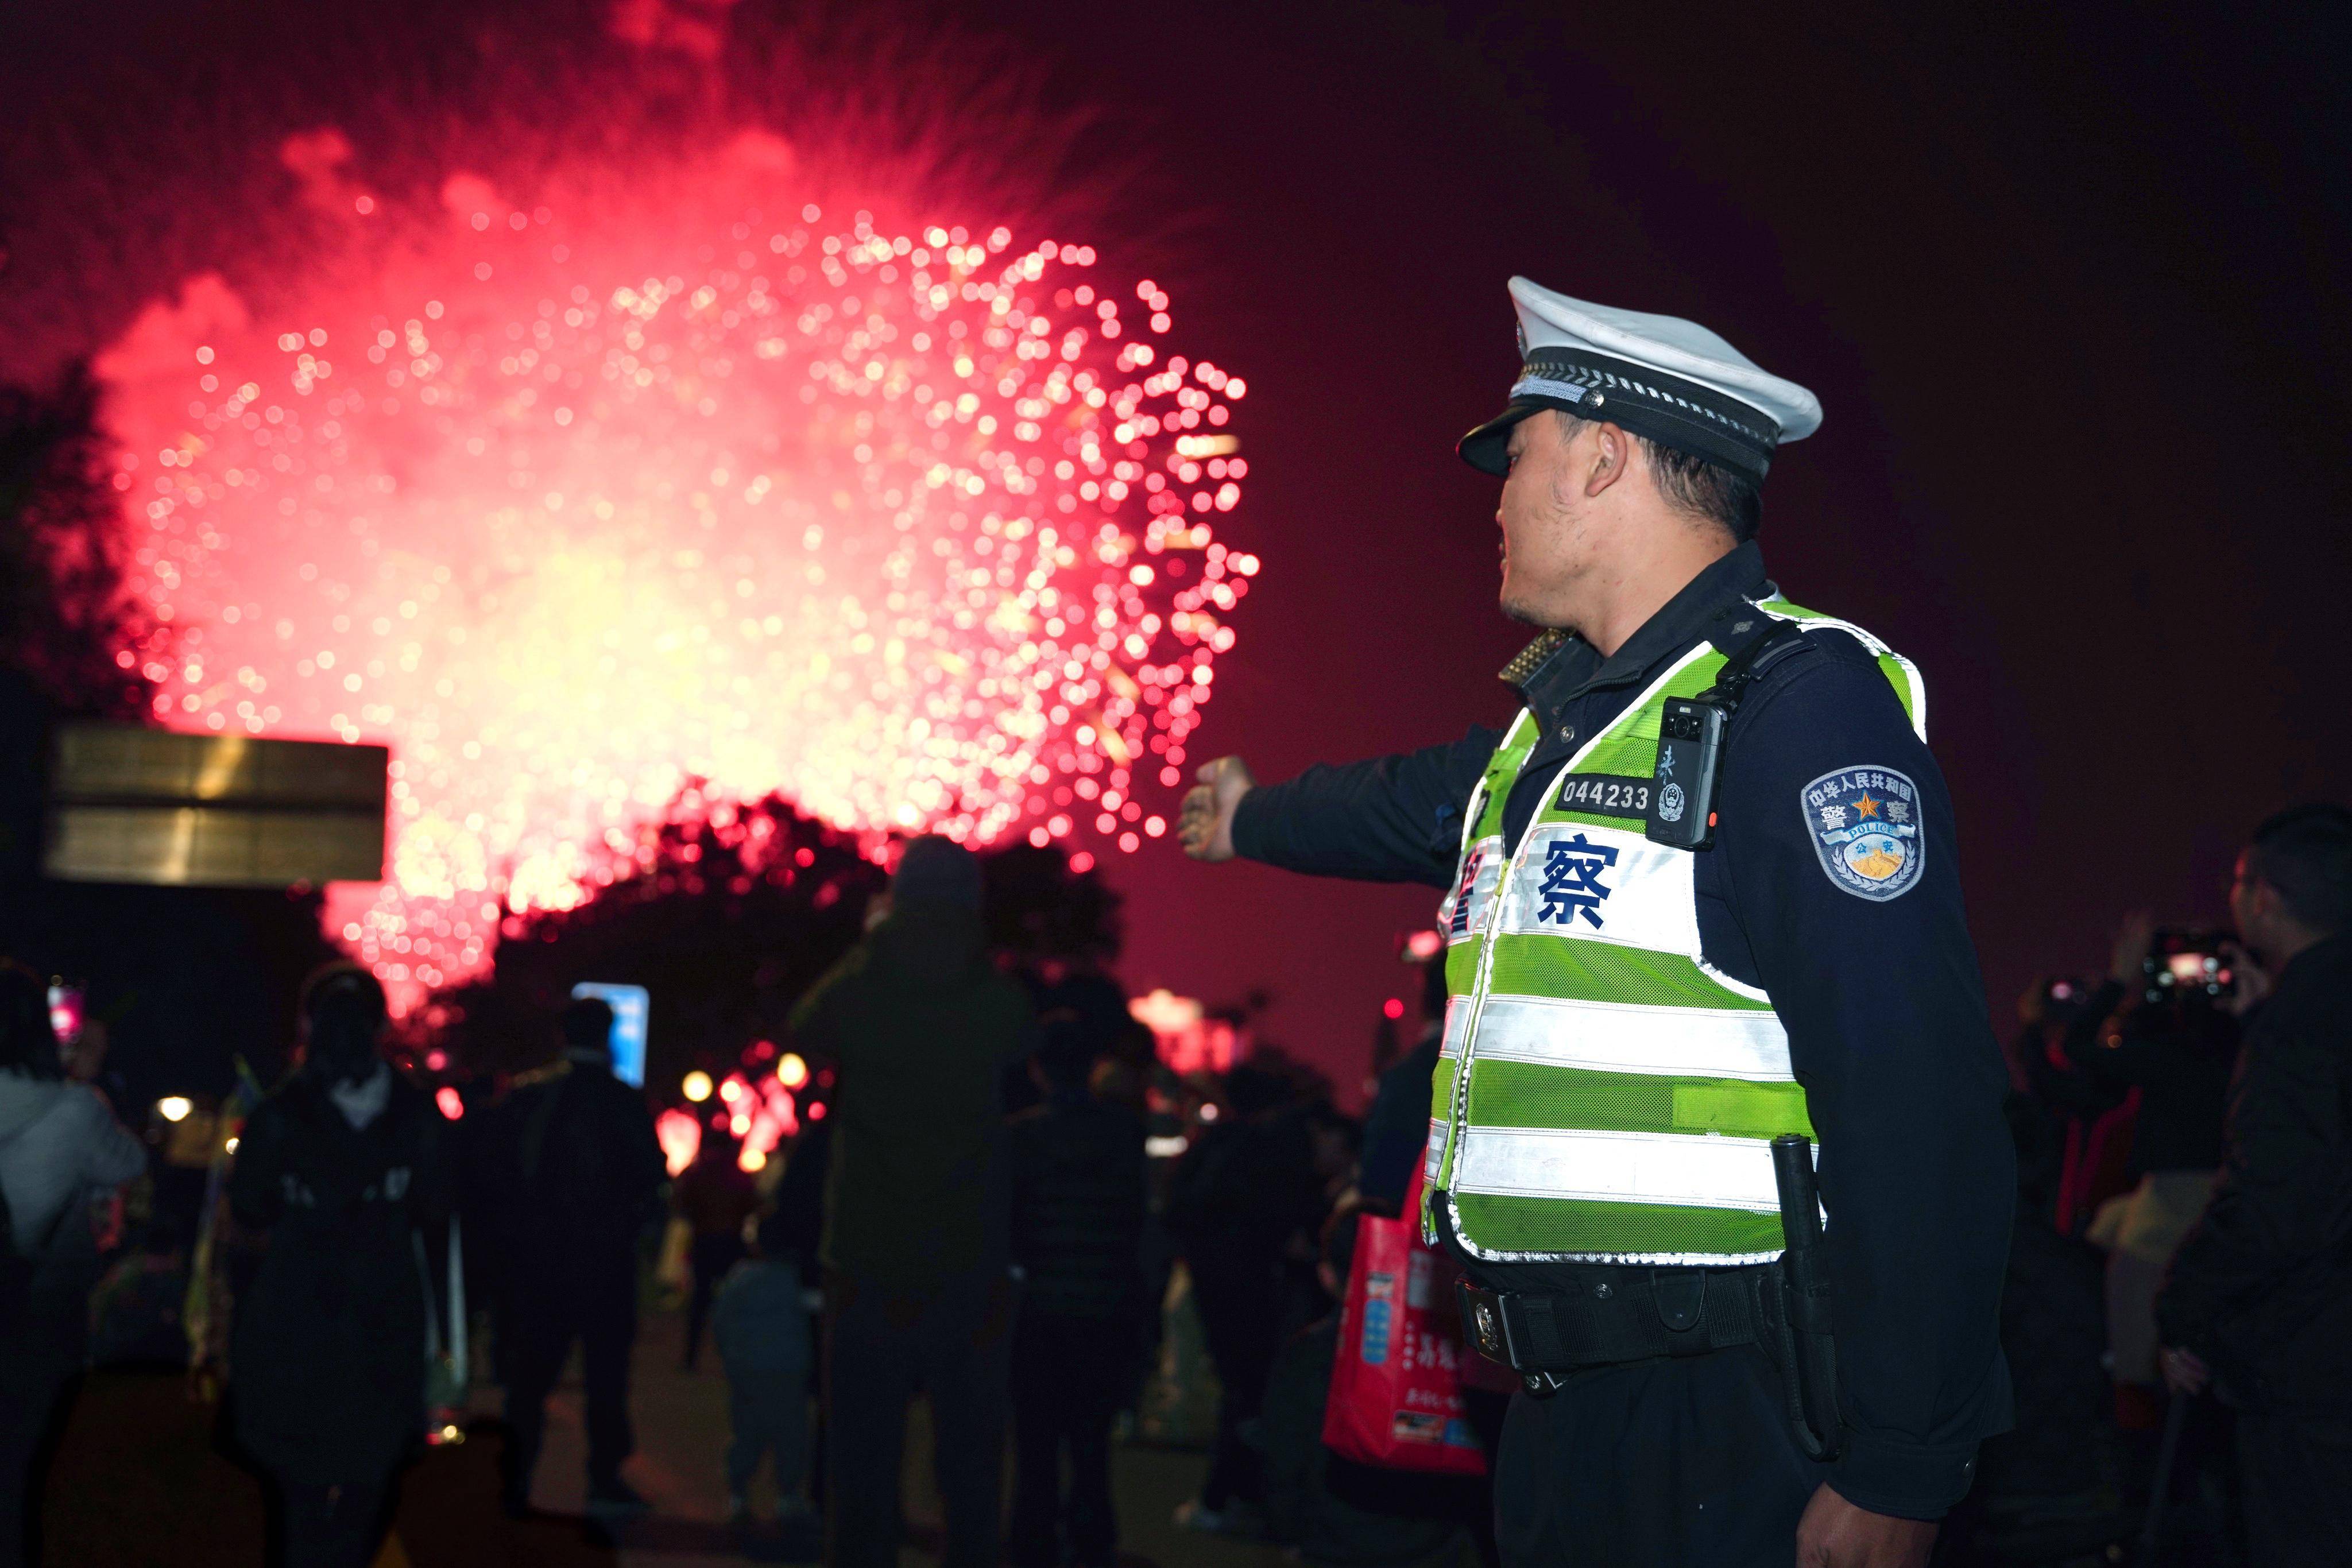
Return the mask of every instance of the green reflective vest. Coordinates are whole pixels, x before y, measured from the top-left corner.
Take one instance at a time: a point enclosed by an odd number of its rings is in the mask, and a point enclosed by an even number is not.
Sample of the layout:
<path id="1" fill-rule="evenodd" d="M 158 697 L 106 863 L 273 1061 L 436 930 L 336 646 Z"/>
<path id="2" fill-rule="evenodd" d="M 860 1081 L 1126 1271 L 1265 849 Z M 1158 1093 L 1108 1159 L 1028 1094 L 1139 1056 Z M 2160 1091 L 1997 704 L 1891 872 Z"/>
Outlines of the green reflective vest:
<path id="1" fill-rule="evenodd" d="M 1424 1227 L 1434 1242 L 1439 1204 L 1459 1241 L 1475 1258 L 1723 1266 L 1766 1261 L 1780 1255 L 1781 1236 L 1769 1139 L 1812 1131 L 1782 1027 L 1766 993 L 1712 968 L 1703 956 L 1696 919 L 1694 854 L 1647 841 L 1641 820 L 1664 702 L 1708 690 L 1726 658 L 1703 640 L 1683 652 L 1616 719 L 1562 766 L 1514 853 L 1504 853 L 1504 807 L 1540 736 L 1524 708 L 1502 741 L 1467 809 L 1458 876 L 1439 916 L 1447 937 L 1449 992 L 1425 1168 Z M 1858 627 L 1771 598 L 1758 608 L 1808 631 L 1843 631 L 1873 653 L 1923 739 L 1926 694 L 1916 667 Z"/>

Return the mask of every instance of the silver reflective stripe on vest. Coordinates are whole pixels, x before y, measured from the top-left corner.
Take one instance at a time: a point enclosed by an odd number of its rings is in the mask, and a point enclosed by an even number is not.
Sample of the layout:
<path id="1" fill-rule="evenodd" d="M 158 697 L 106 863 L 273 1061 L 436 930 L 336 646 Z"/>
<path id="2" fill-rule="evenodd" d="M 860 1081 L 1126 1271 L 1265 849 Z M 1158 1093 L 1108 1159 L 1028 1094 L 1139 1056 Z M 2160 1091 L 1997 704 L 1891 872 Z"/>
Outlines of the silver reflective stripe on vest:
<path id="1" fill-rule="evenodd" d="M 1467 998 L 1456 996 L 1448 999 L 1442 1031 L 1441 1058 L 1459 1060 L 1463 1053 L 1463 1046 L 1467 1037 L 1473 1010 Z"/>
<path id="2" fill-rule="evenodd" d="M 1779 1249 L 1744 1250 L 1770 1238 L 1778 1203 L 1768 1133 L 1811 1131 L 1784 1028 L 1760 987 L 1733 979 L 1706 962 L 1699 925 L 1695 855 L 1648 841 L 1639 823 L 1560 804 L 1563 779 L 1647 771 L 1652 752 L 1627 740 L 1653 734 L 1667 691 L 1700 689 L 1723 655 L 1705 641 L 1689 648 L 1559 768 L 1544 768 L 1543 804 L 1512 853 L 1496 864 L 1496 801 L 1537 782 L 1528 751 L 1506 741 L 1490 760 L 1464 831 L 1465 852 L 1446 913 L 1465 917 L 1456 940 L 1482 937 L 1475 967 L 1463 961 L 1442 1033 L 1444 1057 L 1426 1166 L 1432 1179 L 1428 1234 L 1450 1228 L 1463 1251 L 1494 1260 L 1559 1259 L 1721 1266 L 1769 1260 Z M 1777 598 L 1756 608 L 1803 630 L 1854 636 L 1919 720 L 1925 697 L 1917 670 L 1852 622 L 1815 616 Z M 1522 709 L 1509 736 L 1532 737 Z M 1718 1124 L 1741 1130 L 1742 1137 L 1703 1130 Z M 1729 1250 L 1664 1250 L 1708 1243 Z"/>
<path id="3" fill-rule="evenodd" d="M 1453 1189 L 1455 1193 L 1612 1201 L 1778 1212 L 1777 1189 L 1768 1145 L 1763 1140 L 1703 1135 L 1617 1132 L 1483 1128 L 1467 1128 L 1455 1164 Z"/>
<path id="4" fill-rule="evenodd" d="M 1772 1012 L 1505 997 L 1490 998 L 1481 1019 L 1477 1057 L 1594 1071 L 1784 1082 L 1792 1077 L 1786 1033 Z M 1454 1014 L 1467 1008 L 1448 1007 L 1449 1035 Z M 1447 1054 L 1458 1054 L 1458 1046 L 1449 1038 Z"/>

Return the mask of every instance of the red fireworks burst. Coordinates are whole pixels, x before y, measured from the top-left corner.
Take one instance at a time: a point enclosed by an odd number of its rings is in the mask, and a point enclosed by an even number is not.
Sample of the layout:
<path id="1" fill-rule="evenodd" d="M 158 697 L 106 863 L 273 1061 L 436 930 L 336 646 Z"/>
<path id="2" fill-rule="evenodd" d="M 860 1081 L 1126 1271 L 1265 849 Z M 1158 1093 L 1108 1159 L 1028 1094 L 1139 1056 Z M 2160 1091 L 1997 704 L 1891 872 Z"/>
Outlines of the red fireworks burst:
<path id="1" fill-rule="evenodd" d="M 341 173 L 335 146 L 288 146 L 314 201 L 344 204 L 351 249 L 258 321 L 218 279 L 193 280 L 176 306 L 152 308 L 99 366 L 110 383 L 141 585 L 173 640 L 140 653 L 167 723 L 219 732 L 385 739 L 395 752 L 390 881 L 332 902 L 332 925 L 405 997 L 479 968 L 508 911 L 574 904 L 641 850 L 677 800 L 698 810 L 780 789 L 834 823 L 875 834 L 921 828 L 982 843 L 1025 826 L 1037 842 L 1087 835 L 1129 852 L 1166 831 L 1164 806 L 1256 561 L 1215 537 L 1247 474 L 1231 423 L 1243 380 L 1168 350 L 1171 300 L 1153 281 L 1111 286 L 1091 247 L 982 227 L 827 214 L 797 196 L 791 148 L 754 131 L 646 191 L 550 179 L 529 202 L 462 174 L 442 184 L 438 212 L 401 215 Z"/>

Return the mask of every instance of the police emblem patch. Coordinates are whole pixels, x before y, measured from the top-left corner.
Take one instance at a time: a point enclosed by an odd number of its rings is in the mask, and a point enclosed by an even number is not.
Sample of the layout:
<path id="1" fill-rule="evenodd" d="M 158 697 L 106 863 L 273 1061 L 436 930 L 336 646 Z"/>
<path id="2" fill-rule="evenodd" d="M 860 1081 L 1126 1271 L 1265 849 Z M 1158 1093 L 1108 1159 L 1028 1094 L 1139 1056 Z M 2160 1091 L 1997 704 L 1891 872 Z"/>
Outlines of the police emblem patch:
<path id="1" fill-rule="evenodd" d="M 1899 896 L 1917 883 L 1924 870 L 1926 843 L 1919 829 L 1917 788 L 1906 775 L 1887 768 L 1857 766 L 1823 774 L 1801 790 L 1800 810 L 1827 877 L 1842 890 L 1868 900 L 1883 903 Z"/>

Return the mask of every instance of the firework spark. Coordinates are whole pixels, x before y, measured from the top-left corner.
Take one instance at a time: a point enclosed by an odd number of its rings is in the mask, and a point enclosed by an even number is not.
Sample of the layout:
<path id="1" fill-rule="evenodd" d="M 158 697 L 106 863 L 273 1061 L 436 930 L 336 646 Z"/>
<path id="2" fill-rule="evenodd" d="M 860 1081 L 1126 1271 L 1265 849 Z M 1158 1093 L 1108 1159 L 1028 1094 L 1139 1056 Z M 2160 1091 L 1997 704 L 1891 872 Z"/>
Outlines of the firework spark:
<path id="1" fill-rule="evenodd" d="M 792 148 L 754 131 L 617 197 L 593 181 L 548 180 L 520 199 L 463 173 L 441 184 L 437 211 L 404 216 L 350 176 L 332 133 L 283 150 L 311 201 L 344 212 L 350 248 L 258 319 L 217 278 L 196 278 L 102 356 L 141 587 L 170 637 L 121 656 L 158 682 L 157 715 L 178 728 L 386 740 L 394 751 L 390 877 L 381 889 L 336 889 L 331 925 L 407 999 L 479 970 L 513 913 L 576 904 L 642 851 L 676 801 L 702 810 L 781 790 L 834 824 L 875 835 L 920 828 L 982 843 L 1015 832 L 1131 851 L 1166 831 L 1165 806 L 1257 561 L 1216 537 L 1247 473 L 1231 423 L 1247 387 L 1223 367 L 1171 352 L 1171 300 L 1152 280 L 1112 282 L 1092 247 L 976 225 L 884 223 L 799 200 Z"/>

